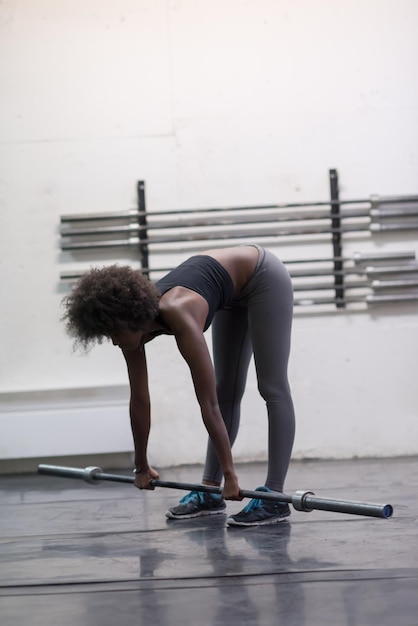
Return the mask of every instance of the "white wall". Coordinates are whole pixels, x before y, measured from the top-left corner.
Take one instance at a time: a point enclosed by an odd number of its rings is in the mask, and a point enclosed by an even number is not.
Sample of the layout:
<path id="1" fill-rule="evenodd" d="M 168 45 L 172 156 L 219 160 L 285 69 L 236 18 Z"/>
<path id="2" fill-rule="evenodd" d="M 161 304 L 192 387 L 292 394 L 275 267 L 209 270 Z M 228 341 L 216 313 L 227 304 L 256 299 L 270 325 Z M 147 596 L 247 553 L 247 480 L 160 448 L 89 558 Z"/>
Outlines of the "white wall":
<path id="1" fill-rule="evenodd" d="M 418 83 L 416 79 L 418 4 L 413 0 L 299 0 L 118 0 L 4 0 L 0 5 L 0 274 L 1 278 L 0 375 L 0 459 L 126 451 L 131 444 L 126 407 L 126 375 L 123 360 L 109 344 L 96 348 L 86 357 L 74 355 L 60 321 L 60 301 L 65 292 L 59 281 L 59 271 L 72 268 L 76 259 L 59 251 L 58 228 L 61 214 L 126 209 L 136 205 L 135 186 L 139 178 L 146 180 L 148 210 L 328 199 L 327 170 L 334 166 L 340 171 L 342 197 L 351 198 L 418 193 Z M 296 312 L 290 372 L 298 418 L 295 457 L 343 457 L 418 453 L 417 373 L 418 369 L 418 323 L 416 303 L 348 312 Z M 150 444 L 152 460 L 157 466 L 202 460 L 205 437 L 186 369 L 169 338 L 162 338 L 149 347 L 151 385 L 154 401 L 154 426 Z M 236 459 L 265 458 L 266 421 L 251 369 L 240 434 L 235 451 Z M 344 251 L 406 249 L 418 250 L 417 232 L 395 238 L 348 238 Z M 330 246 L 291 246 L 286 242 L 277 252 L 284 259 L 331 252 Z M 122 254 L 117 261 L 137 263 L 133 254 Z M 89 259 L 99 264 L 109 258 L 102 253 Z"/>

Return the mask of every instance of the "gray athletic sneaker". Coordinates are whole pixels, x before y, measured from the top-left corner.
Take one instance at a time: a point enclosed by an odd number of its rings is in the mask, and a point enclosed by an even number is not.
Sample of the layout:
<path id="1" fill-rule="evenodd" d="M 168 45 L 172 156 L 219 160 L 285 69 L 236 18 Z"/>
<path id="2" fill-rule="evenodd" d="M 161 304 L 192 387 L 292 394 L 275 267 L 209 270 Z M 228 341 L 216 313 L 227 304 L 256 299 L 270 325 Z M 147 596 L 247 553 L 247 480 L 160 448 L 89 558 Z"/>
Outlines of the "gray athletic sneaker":
<path id="1" fill-rule="evenodd" d="M 213 494 L 197 491 L 192 491 L 181 499 L 179 505 L 171 508 L 166 512 L 166 516 L 171 519 L 188 519 L 208 515 L 223 513 L 226 508 L 226 504 L 221 495 Z"/>
<path id="2" fill-rule="evenodd" d="M 277 523 L 284 520 L 290 516 L 291 512 L 288 504 L 277 501 L 258 499 L 252 499 L 243 510 L 236 514 L 231 516 L 227 520 L 227 526 L 257 526 Z M 272 492 L 269 488 L 263 486 L 256 489 L 256 491 Z"/>

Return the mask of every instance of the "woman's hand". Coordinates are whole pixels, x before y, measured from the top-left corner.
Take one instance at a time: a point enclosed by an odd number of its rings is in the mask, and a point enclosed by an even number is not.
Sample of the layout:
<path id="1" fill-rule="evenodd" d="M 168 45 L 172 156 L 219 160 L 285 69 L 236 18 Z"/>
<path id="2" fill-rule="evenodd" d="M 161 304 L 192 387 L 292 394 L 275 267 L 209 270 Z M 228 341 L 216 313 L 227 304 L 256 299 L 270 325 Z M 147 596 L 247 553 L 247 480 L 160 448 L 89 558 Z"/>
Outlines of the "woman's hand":
<path id="1" fill-rule="evenodd" d="M 134 484 L 138 489 L 154 490 L 154 487 L 151 482 L 154 479 L 159 479 L 159 473 L 150 466 L 143 470 L 137 470 L 137 473 L 135 475 Z"/>
<path id="2" fill-rule="evenodd" d="M 229 500 L 236 500 L 241 501 L 243 498 L 238 482 L 238 477 L 234 474 L 225 478 L 224 485 L 222 494 L 224 499 Z"/>

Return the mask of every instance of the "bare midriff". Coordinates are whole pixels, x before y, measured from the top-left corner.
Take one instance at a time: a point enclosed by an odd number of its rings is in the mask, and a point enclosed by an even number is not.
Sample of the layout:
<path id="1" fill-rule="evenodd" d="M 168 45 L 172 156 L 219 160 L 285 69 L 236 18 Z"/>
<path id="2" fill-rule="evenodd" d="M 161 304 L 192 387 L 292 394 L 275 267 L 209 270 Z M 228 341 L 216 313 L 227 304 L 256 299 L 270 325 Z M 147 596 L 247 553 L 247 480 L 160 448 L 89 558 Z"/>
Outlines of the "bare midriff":
<path id="1" fill-rule="evenodd" d="M 201 252 L 202 255 L 210 256 L 218 261 L 226 270 L 230 275 L 235 288 L 235 295 L 238 296 L 241 291 L 252 277 L 256 267 L 259 255 L 259 250 L 252 244 L 247 246 L 240 246 L 218 249 L 211 249 Z"/>

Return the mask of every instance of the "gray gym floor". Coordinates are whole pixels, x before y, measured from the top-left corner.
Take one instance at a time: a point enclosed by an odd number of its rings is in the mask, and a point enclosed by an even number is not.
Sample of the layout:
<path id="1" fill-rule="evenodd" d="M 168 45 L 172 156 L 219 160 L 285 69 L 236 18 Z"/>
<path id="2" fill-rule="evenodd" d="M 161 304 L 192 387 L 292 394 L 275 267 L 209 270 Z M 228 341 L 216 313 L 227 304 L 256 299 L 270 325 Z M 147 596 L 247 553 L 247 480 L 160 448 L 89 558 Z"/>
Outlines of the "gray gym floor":
<path id="1" fill-rule="evenodd" d="M 1 626 L 142 626 L 213 625 L 372 626 L 416 626 L 418 622 L 418 459 L 395 459 L 374 461 L 292 462 L 285 492 L 290 494 L 299 489 L 312 489 L 317 496 L 394 505 L 394 516 L 389 520 L 318 511 L 307 513 L 292 511 L 291 521 L 253 529 L 225 529 L 225 514 L 185 521 L 167 521 L 164 510 L 175 504 L 184 492 L 162 489 L 145 493 L 123 484 L 103 482 L 94 487 L 78 480 L 36 475 L 0 476 L 0 620 Z M 251 490 L 264 482 L 265 467 L 262 463 L 237 466 L 241 487 Z M 163 470 L 160 479 L 184 482 L 199 482 L 200 467 Z M 238 511 L 243 503 L 228 503 L 229 513 Z"/>

